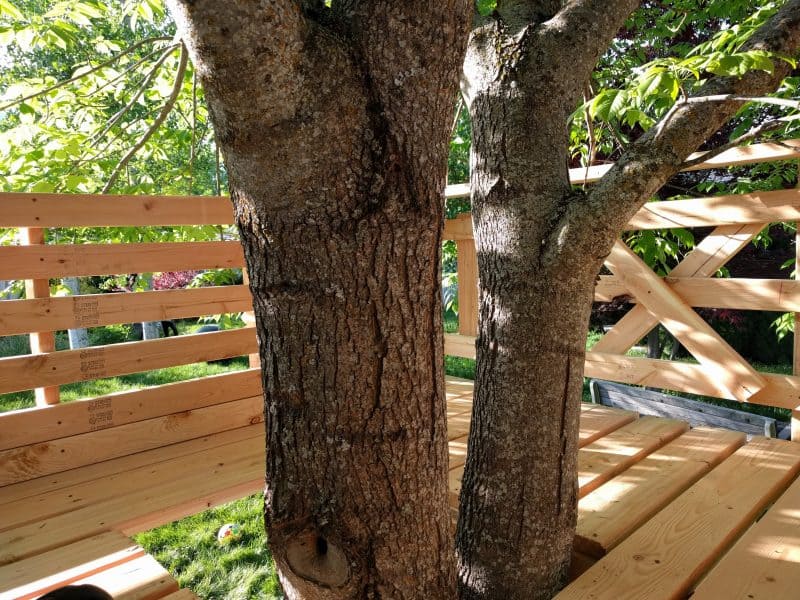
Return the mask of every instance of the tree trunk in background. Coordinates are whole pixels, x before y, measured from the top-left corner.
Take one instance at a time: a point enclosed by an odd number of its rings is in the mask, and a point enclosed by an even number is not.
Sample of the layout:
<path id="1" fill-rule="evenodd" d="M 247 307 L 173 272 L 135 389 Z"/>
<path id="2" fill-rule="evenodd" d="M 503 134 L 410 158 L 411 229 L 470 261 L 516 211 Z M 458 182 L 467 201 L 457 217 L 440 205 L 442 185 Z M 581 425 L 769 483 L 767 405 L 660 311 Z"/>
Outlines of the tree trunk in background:
<path id="1" fill-rule="evenodd" d="M 160 321 L 152 321 L 150 322 L 142 322 L 142 340 L 149 340 L 158 339 L 161 337 L 162 329 Z M 152 290 L 153 286 L 153 278 L 152 273 L 146 273 L 141 275 L 141 277 L 144 282 L 144 286 L 145 290 Z"/>
<path id="2" fill-rule="evenodd" d="M 568 180 L 567 118 L 577 105 L 595 62 L 638 1 L 572 0 L 562 8 L 560 0 L 500 0 L 496 11 L 473 31 L 467 52 L 462 87 L 472 120 L 472 211 L 480 281 L 480 304 L 475 395 L 456 538 L 460 598 L 543 599 L 552 597 L 562 584 L 570 562 L 577 512 L 577 441 L 585 346 L 595 278 L 619 233 L 638 208 L 681 167 L 681 163 L 738 109 L 740 102 L 686 104 L 632 145 L 603 179 L 587 192 L 572 189 Z M 792 54 L 800 43 L 800 0 L 791 0 L 747 43 L 747 47 Z M 711 78 L 702 90 L 704 94 L 760 94 L 775 88 L 789 70 L 777 60 L 775 73 L 751 72 L 740 78 Z"/>
<path id="3" fill-rule="evenodd" d="M 265 510 L 268 539 L 288 598 L 450 598 L 455 592 L 453 544 L 447 504 L 447 448 L 441 324 L 440 257 L 447 142 L 469 13 L 467 0 L 351 3 L 256 3 L 171 0 L 170 6 L 202 80 L 230 178 L 231 193 L 249 272 L 261 358 L 267 419 L 267 479 Z"/>
<path id="4" fill-rule="evenodd" d="M 79 349 L 88 347 L 90 343 L 87 329 L 82 328 L 68 330 L 69 346 L 71 350 Z M 79 281 L 77 277 L 62 278 L 62 283 L 70 290 L 71 295 L 78 295 L 80 292 L 79 285 Z"/>

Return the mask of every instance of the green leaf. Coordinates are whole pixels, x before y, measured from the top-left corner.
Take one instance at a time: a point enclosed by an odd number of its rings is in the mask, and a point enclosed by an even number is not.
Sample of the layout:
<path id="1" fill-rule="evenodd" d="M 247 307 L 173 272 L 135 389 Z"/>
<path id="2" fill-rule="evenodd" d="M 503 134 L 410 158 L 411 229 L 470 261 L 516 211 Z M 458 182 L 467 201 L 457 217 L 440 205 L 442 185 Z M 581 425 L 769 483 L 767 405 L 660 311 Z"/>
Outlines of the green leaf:
<path id="1" fill-rule="evenodd" d="M 4 15 L 9 17 L 14 20 L 20 21 L 24 19 L 23 13 L 16 8 L 9 0 L 0 0 L 0 15 Z"/>

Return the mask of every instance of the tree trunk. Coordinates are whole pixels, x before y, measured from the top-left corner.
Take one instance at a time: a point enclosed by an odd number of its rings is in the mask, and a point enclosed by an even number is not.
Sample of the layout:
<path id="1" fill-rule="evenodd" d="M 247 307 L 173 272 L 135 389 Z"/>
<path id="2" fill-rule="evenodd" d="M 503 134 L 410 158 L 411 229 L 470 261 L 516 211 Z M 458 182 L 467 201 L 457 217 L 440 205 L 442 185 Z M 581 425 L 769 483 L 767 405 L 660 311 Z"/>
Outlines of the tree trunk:
<path id="1" fill-rule="evenodd" d="M 578 256 L 562 241 L 567 226 L 559 221 L 569 204 L 582 201 L 583 193 L 571 189 L 567 165 L 567 117 L 573 110 L 605 40 L 609 39 L 636 2 L 620 2 L 611 10 L 583 9 L 596 17 L 590 28 L 585 20 L 572 27 L 553 17 L 561 2 L 553 1 L 548 13 L 524 10 L 533 3 L 508 2 L 473 32 L 469 43 L 462 86 L 472 120 L 472 212 L 480 281 L 480 298 L 476 380 L 472 422 L 462 488 L 456 545 L 459 562 L 460 598 L 548 599 L 562 586 L 570 561 L 577 514 L 577 446 L 584 354 L 595 279 L 603 256 Z M 588 52 L 566 61 L 563 49 L 584 47 Z"/>
<path id="2" fill-rule="evenodd" d="M 230 177 L 231 192 L 250 278 L 262 366 L 267 424 L 266 524 L 269 544 L 288 598 L 449 598 L 455 594 L 454 555 L 447 501 L 447 448 L 441 324 L 440 256 L 447 141 L 469 11 L 466 0 L 438 3 L 404 2 L 335 3 L 327 9 L 322 2 L 257 4 L 171 1 L 171 6 L 203 83 Z"/>
<path id="3" fill-rule="evenodd" d="M 159 339 L 161 336 L 162 329 L 160 321 L 151 321 L 149 322 L 142 322 L 142 340 L 148 340 Z M 147 273 L 140 275 L 145 285 L 145 290 L 152 290 L 153 284 L 153 278 L 152 273 Z"/>
<path id="4" fill-rule="evenodd" d="M 737 110 L 739 102 L 685 104 L 634 143 L 590 192 L 570 189 L 567 166 L 567 117 L 579 104 L 581 91 L 602 51 L 638 1 L 572 0 L 561 7 L 561 0 L 498 0 L 497 10 L 471 34 L 462 86 L 472 120 L 472 210 L 480 283 L 480 319 L 477 346 L 476 388 L 456 539 L 460 598 L 548 599 L 558 591 L 569 564 L 577 509 L 577 441 L 585 343 L 595 277 L 623 226 L 641 205 L 678 170 L 685 159 Z M 800 0 L 791 0 L 747 43 L 746 48 L 792 54 L 800 43 Z M 711 78 L 700 91 L 709 94 L 761 94 L 774 89 L 789 69 L 777 60 L 774 73 L 752 72 L 740 78 Z"/>
<path id="5" fill-rule="evenodd" d="M 90 344 L 87 328 L 68 329 L 69 346 L 71 350 L 79 349 L 88 347 Z M 62 283 L 70 290 L 71 295 L 76 295 L 80 293 L 79 286 L 79 281 L 77 277 L 69 277 L 62 279 Z"/>

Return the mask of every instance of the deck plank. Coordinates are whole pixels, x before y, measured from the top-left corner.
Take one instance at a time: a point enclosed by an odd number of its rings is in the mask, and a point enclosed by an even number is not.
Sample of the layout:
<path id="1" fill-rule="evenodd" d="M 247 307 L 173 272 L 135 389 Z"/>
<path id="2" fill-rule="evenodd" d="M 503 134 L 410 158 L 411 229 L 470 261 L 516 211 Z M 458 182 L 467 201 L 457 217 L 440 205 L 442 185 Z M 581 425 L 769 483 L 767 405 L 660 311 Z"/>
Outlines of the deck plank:
<path id="1" fill-rule="evenodd" d="M 584 497 L 580 501 L 575 545 L 579 551 L 599 559 L 626 537 L 744 444 L 745 434 L 738 432 L 707 428 L 697 428 L 689 431 L 650 455 Z"/>
<path id="2" fill-rule="evenodd" d="M 642 417 L 612 432 L 598 440 L 581 448 L 578 454 L 578 472 L 579 498 L 583 497 L 649 454 L 684 433 L 689 428 L 686 423 L 670 419 L 651 417 Z"/>
<path id="3" fill-rule="evenodd" d="M 34 502 L 38 502 L 65 488 L 95 481 L 100 481 L 145 465 L 153 465 L 171 460 L 188 457 L 232 443 L 255 438 L 263 439 L 264 433 L 263 423 L 202 437 L 189 441 L 161 447 L 120 458 L 114 459 L 0 488 L 0 507 L 27 498 Z"/>
<path id="4" fill-rule="evenodd" d="M 767 600 L 797 598 L 800 594 L 800 509 L 800 480 L 796 480 L 768 511 L 736 544 L 700 584 L 692 595 L 692 600 L 711 600 L 741 598 L 751 600 Z"/>
<path id="5" fill-rule="evenodd" d="M 86 577 L 75 582 L 76 585 L 89 584 L 99 587 L 107 592 L 116 600 L 154 600 L 178 591 L 178 584 L 166 570 L 151 555 L 145 555 L 131 561 L 121 564 Z"/>
<path id="6" fill-rule="evenodd" d="M 199 477 L 182 458 L 166 464 L 156 473 L 154 467 L 147 466 L 137 470 L 121 473 L 115 481 L 90 483 L 90 489 L 101 495 L 107 493 L 108 499 L 89 503 L 71 511 L 27 523 L 0 533 L 0 564 L 4 564 L 66 544 L 109 529 L 118 529 L 124 533 L 130 533 L 199 511 L 224 501 L 252 493 L 263 486 L 264 461 L 263 444 L 241 442 L 193 456 L 190 464 L 198 464 L 203 470 Z"/>
<path id="7" fill-rule="evenodd" d="M 8 565 L 0 566 L 0 600 L 25 600 L 38 597 L 46 592 L 61 586 L 70 584 L 93 574 L 144 555 L 144 550 L 129 538 L 118 532 L 106 532 Z"/>
<path id="8" fill-rule="evenodd" d="M 637 412 L 611 408 L 599 405 L 582 403 L 581 407 L 579 447 L 583 447 L 605 436 L 638 418 Z"/>
<path id="9" fill-rule="evenodd" d="M 685 431 L 689 427 L 683 422 L 652 417 L 645 417 L 631 422 L 619 428 L 600 440 L 579 449 L 578 454 L 579 486 L 579 496 L 583 496 L 621 472 L 651 452 L 667 443 Z M 455 466 L 450 469 L 448 477 L 450 507 L 457 506 L 464 470 L 464 462 L 454 459 Z"/>
<path id="10" fill-rule="evenodd" d="M 786 488 L 800 470 L 800 445 L 777 440 L 759 438 L 741 448 L 631 535 L 557 596 L 557 600 L 614 600 L 635 599 L 662 600 L 683 598 L 697 581 L 732 543 L 741 532 L 754 521 L 759 512 Z"/>

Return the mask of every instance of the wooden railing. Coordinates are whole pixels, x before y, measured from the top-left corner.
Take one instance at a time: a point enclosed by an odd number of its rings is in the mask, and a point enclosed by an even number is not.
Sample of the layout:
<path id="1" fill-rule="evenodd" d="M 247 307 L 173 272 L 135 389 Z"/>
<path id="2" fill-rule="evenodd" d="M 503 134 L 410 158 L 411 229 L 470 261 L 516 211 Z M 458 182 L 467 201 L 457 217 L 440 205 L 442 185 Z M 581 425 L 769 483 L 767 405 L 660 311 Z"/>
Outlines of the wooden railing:
<path id="1" fill-rule="evenodd" d="M 56 227 L 141 227 L 159 225 L 230 225 L 233 221 L 230 201 L 223 197 L 61 195 L 57 194 L 0 193 L 0 227 L 15 227 L 23 230 L 22 245 L 0 247 L 0 280 L 27 280 L 27 299 L 0 302 L 0 336 L 30 334 L 33 354 L 0 359 L 0 394 L 37 388 L 37 406 L 56 404 L 58 386 L 72 382 L 256 353 L 256 342 L 252 329 L 203 334 L 202 343 L 192 335 L 55 352 L 51 333 L 57 330 L 251 310 L 250 294 L 245 285 L 150 292 L 49 297 L 48 279 L 76 276 L 220 268 L 244 266 L 241 247 L 237 241 L 172 243 L 43 245 L 43 230 Z M 800 221 L 800 190 L 788 190 L 646 204 L 630 221 L 630 230 L 678 227 L 716 227 L 667 278 L 658 278 L 619 243 L 607 263 L 614 275 L 601 277 L 594 297 L 601 302 L 625 295 L 640 304 L 602 339 L 587 356 L 586 373 L 590 376 L 795 409 L 800 405 L 800 377 L 758 373 L 701 321 L 690 307 L 712 307 L 800 312 L 800 281 L 754 279 L 714 279 L 710 277 L 771 221 Z M 474 357 L 478 301 L 475 250 L 469 214 L 447 221 L 444 238 L 456 241 L 458 255 L 460 332 L 446 336 L 447 354 Z M 624 356 L 628 349 L 658 323 L 680 323 L 677 336 L 699 361 L 699 365 Z M 779 144 L 760 144 L 728 151 L 691 169 L 712 168 L 798 158 L 799 141 L 792 140 Z M 596 181 L 610 166 L 604 165 L 570 171 L 575 183 Z M 469 193 L 462 184 L 447 188 L 449 198 Z M 227 375 L 213 380 L 224 387 Z M 698 328 L 705 334 L 697 342 Z"/>
<path id="2" fill-rule="evenodd" d="M 757 372 L 691 309 L 701 307 L 800 312 L 800 281 L 760 279 L 716 279 L 711 277 L 770 223 L 779 221 L 800 222 L 800 189 L 788 189 L 739 195 L 648 203 L 629 221 L 628 230 L 715 227 L 666 278 L 657 277 L 621 240 L 616 243 L 605 264 L 614 275 L 600 277 L 595 293 L 595 301 L 606 302 L 625 296 L 637 305 L 586 354 L 585 370 L 586 376 L 797 410 L 800 405 L 800 377 Z M 445 239 L 456 241 L 459 267 L 459 333 L 446 335 L 445 352 L 451 355 L 475 357 L 475 325 L 477 318 L 477 269 L 470 215 L 463 215 L 446 223 Z M 730 150 L 705 163 L 694 166 L 693 170 L 799 158 L 800 141 L 793 140 L 780 144 L 760 144 Z M 626 356 L 627 351 L 661 322 L 697 360 L 698 364 Z M 609 166 L 570 171 L 574 183 L 596 181 Z M 793 412 L 793 436 L 800 441 L 797 412 Z M 463 189 L 451 189 L 450 197 L 463 196 Z"/>
<path id="3" fill-rule="evenodd" d="M 244 285 L 122 294 L 104 294 L 49 297 L 49 278 L 222 268 L 244 266 L 242 249 L 238 241 L 162 243 L 80 244 L 43 245 L 44 228 L 53 227 L 187 225 L 230 224 L 233 218 L 229 200 L 221 197 L 173 197 L 13 194 L 0 195 L 0 227 L 21 227 L 21 245 L 0 247 L 0 280 L 27 280 L 26 299 L 5 301 L 0 304 L 0 336 L 30 333 L 32 355 L 0 358 L 0 394 L 37 388 L 37 406 L 57 403 L 57 386 L 72 382 L 109 377 L 204 361 L 227 358 L 256 352 L 253 330 L 227 331 L 205 334 L 200 344 L 196 335 L 55 352 L 52 331 L 252 310 L 249 292 Z"/>

